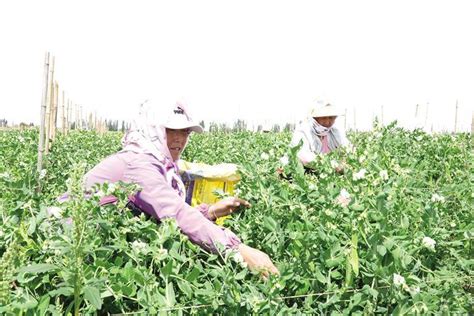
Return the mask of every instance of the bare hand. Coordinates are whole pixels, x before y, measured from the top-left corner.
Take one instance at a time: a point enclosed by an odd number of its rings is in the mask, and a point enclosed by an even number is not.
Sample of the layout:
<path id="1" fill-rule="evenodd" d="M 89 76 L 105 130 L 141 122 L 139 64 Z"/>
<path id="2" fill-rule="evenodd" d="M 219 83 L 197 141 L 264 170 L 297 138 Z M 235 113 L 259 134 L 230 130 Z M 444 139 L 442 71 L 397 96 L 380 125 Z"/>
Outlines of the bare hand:
<path id="1" fill-rule="evenodd" d="M 246 207 L 251 207 L 250 203 L 240 198 L 234 197 L 229 197 L 217 202 L 209 207 L 208 212 L 210 218 L 214 220 L 220 217 L 229 215 L 233 213 L 238 207 L 242 205 Z"/>
<path id="2" fill-rule="evenodd" d="M 250 270 L 260 271 L 265 279 L 271 274 L 269 273 L 279 275 L 278 269 L 276 268 L 267 254 L 257 249 L 248 246 L 242 243 L 240 244 L 238 249 L 240 254 Z"/>

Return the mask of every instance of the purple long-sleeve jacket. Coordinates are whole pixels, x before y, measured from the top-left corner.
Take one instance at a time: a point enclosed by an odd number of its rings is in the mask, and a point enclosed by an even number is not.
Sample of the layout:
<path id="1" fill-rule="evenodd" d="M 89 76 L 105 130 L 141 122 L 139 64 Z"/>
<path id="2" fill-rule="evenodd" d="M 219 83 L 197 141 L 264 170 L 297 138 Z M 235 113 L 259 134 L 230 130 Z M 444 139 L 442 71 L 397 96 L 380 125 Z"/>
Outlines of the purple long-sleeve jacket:
<path id="1" fill-rule="evenodd" d="M 163 166 L 153 155 L 128 151 L 122 151 L 108 157 L 97 165 L 85 175 L 85 183 L 86 189 L 90 189 L 94 184 L 107 182 L 112 183 L 120 181 L 138 184 L 142 189 L 131 198 L 136 206 L 148 214 L 158 219 L 174 218 L 183 233 L 188 236 L 191 241 L 211 251 L 216 251 L 216 244 L 220 243 L 226 248 L 236 248 L 241 242 L 239 238 L 229 230 L 218 226 L 208 218 L 208 208 L 206 204 L 196 208 L 185 203 L 184 199 L 167 182 Z M 106 203 L 112 201 L 109 197 L 100 202 Z"/>

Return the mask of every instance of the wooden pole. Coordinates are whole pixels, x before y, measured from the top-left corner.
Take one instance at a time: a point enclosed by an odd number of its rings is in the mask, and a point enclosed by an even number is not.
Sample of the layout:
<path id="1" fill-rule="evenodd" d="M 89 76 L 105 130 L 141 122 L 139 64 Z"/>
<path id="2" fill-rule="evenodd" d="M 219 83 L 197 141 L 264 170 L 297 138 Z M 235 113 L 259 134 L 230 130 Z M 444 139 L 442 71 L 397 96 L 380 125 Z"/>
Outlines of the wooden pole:
<path id="1" fill-rule="evenodd" d="M 458 115 L 458 100 L 456 100 L 455 111 L 455 116 L 454 129 L 454 133 L 458 132 L 457 131 L 457 127 Z"/>
<path id="2" fill-rule="evenodd" d="M 45 124 L 46 110 L 48 90 L 48 85 L 49 67 L 49 63 L 50 55 L 48 51 L 45 55 L 44 69 L 43 82 L 43 88 L 41 104 L 40 130 L 39 143 L 38 150 L 38 154 L 37 171 L 40 173 L 42 169 L 42 163 L 44 151 L 45 131 Z M 41 189 L 40 185 L 41 179 L 39 179 L 38 186 L 38 190 Z"/>
<path id="3" fill-rule="evenodd" d="M 51 140 L 53 143 L 56 137 L 57 126 L 58 110 L 59 90 L 59 86 L 57 82 L 55 82 L 54 87 L 54 95 L 53 104 L 52 127 Z"/>
<path id="4" fill-rule="evenodd" d="M 74 116 L 75 126 L 75 130 L 79 129 L 78 128 L 78 105 L 76 104 L 74 104 Z"/>
<path id="5" fill-rule="evenodd" d="M 67 122 L 67 133 L 69 133 L 71 128 L 72 120 L 72 101 L 68 99 Z"/>
<path id="6" fill-rule="evenodd" d="M 46 155 L 49 151 L 50 144 L 51 128 L 51 112 L 54 89 L 53 83 L 54 79 L 55 57 L 53 56 L 50 64 L 49 71 L 50 69 L 49 82 L 48 99 L 47 103 L 46 116 L 46 138 L 45 149 Z"/>
<path id="7" fill-rule="evenodd" d="M 81 105 L 79 109 L 79 117 L 80 123 L 79 121 L 80 130 L 84 129 L 83 128 L 83 106 Z"/>
<path id="8" fill-rule="evenodd" d="M 474 142 L 474 110 L 472 114 L 471 127 L 471 135 Z"/>
<path id="9" fill-rule="evenodd" d="M 63 89 L 62 94 L 62 129 L 63 137 L 66 133 L 66 121 L 65 104 L 65 93 Z"/>

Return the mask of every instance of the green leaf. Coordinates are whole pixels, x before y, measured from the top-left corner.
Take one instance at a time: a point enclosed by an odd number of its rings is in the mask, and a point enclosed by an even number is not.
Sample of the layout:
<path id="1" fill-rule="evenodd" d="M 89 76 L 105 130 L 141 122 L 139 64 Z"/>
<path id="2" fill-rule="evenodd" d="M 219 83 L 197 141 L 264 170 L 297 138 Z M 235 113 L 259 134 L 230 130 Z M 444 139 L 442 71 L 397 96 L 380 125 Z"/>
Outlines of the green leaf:
<path id="1" fill-rule="evenodd" d="M 60 288 L 53 290 L 47 293 L 52 297 L 54 297 L 62 295 L 66 297 L 71 296 L 73 295 L 74 291 L 75 290 L 71 287 L 60 287 Z"/>
<path id="2" fill-rule="evenodd" d="M 83 291 L 84 293 L 84 298 L 97 310 L 101 309 L 102 305 L 102 299 L 99 291 L 96 287 L 86 286 Z"/>
<path id="3" fill-rule="evenodd" d="M 328 283 L 327 282 L 327 278 L 323 276 L 323 275 L 318 269 L 315 273 L 316 279 L 320 282 L 324 284 Z"/>
<path id="4" fill-rule="evenodd" d="M 358 245 L 358 238 L 357 234 L 353 234 L 352 237 L 351 252 L 350 259 L 350 263 L 355 274 L 357 277 L 359 274 L 359 264 L 358 249 L 357 251 Z"/>
<path id="5" fill-rule="evenodd" d="M 168 282 L 166 286 L 166 305 L 167 307 L 171 307 L 174 306 L 175 302 L 175 294 L 174 290 L 173 285 L 172 283 Z"/>
<path id="6" fill-rule="evenodd" d="M 235 275 L 235 279 L 237 280 L 241 280 L 241 279 L 245 278 L 246 274 L 247 276 L 248 271 L 246 270 L 242 270 L 242 271 Z"/>
<path id="7" fill-rule="evenodd" d="M 385 256 L 385 255 L 387 251 L 387 249 L 382 245 L 378 245 L 377 247 L 377 251 L 382 257 Z"/>
<path id="8" fill-rule="evenodd" d="M 21 269 L 19 273 L 40 273 L 49 271 L 57 269 L 59 269 L 56 265 L 50 264 L 35 264 L 28 266 Z"/>
<path id="9" fill-rule="evenodd" d="M 275 231 L 277 227 L 277 222 L 271 217 L 268 216 L 264 218 L 263 225 L 265 228 L 271 231 Z"/>
<path id="10" fill-rule="evenodd" d="M 50 271 L 59 269 L 56 265 L 50 264 L 34 264 L 29 266 L 21 268 L 18 273 L 17 278 L 17 279 L 20 283 L 27 282 L 28 282 L 27 278 L 24 276 L 27 274 L 36 274 Z"/>
<path id="11" fill-rule="evenodd" d="M 187 297 L 191 298 L 192 296 L 192 290 L 188 282 L 178 281 L 177 284 L 179 288 L 182 292 L 186 294 Z"/>
<path id="12" fill-rule="evenodd" d="M 169 260 L 165 266 L 161 269 L 161 273 L 166 277 L 169 277 L 171 275 L 173 266 L 173 260 Z"/>
<path id="13" fill-rule="evenodd" d="M 201 271 L 196 267 L 194 267 L 192 271 L 191 271 L 186 278 L 187 281 L 192 282 L 198 277 Z"/>

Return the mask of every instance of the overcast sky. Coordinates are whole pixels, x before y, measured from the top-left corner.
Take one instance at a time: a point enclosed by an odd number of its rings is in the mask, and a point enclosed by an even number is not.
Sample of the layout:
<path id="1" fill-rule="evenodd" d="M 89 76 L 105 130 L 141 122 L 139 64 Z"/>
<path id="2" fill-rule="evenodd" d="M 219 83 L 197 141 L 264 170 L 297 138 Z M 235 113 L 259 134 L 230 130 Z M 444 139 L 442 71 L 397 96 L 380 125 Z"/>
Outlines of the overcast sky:
<path id="1" fill-rule="evenodd" d="M 383 107 L 385 123 L 397 119 L 407 126 L 413 123 L 416 104 L 420 104 L 418 122 L 434 129 L 453 129 L 456 99 L 459 106 L 458 130 L 469 130 L 474 106 L 474 6 L 471 1 L 256 1 L 24 1 L 0 1 L 0 116 L 12 121 L 39 122 L 41 101 L 44 54 L 49 50 L 56 58 L 56 80 L 72 101 L 104 117 L 116 119 L 128 118 L 139 103 L 148 98 L 167 100 L 183 97 L 187 99 L 195 117 L 200 120 L 232 121 L 240 117 L 258 123 L 267 120 L 278 122 L 294 121 L 304 116 L 315 99 L 322 97 L 347 110 L 347 128 L 354 126 L 354 108 L 357 128 L 368 127 L 375 114 L 380 116 Z M 345 119 L 341 116 L 337 122 L 342 125 Z"/>

